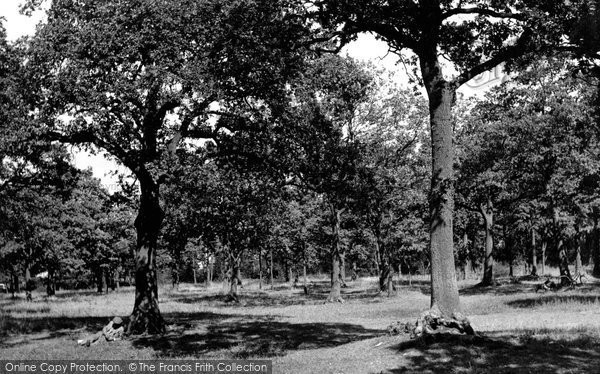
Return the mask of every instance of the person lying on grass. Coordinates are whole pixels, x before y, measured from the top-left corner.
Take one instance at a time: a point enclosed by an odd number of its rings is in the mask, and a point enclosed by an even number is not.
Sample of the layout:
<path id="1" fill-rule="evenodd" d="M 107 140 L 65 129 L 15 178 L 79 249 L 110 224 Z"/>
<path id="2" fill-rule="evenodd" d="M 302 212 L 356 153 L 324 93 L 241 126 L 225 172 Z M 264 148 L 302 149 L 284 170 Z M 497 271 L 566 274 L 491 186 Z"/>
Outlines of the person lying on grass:
<path id="1" fill-rule="evenodd" d="M 114 317 L 101 331 L 84 339 L 76 341 L 78 344 L 84 346 L 89 346 L 96 343 L 103 337 L 109 342 L 111 341 L 122 340 L 124 333 L 124 327 L 123 320 L 119 317 Z"/>

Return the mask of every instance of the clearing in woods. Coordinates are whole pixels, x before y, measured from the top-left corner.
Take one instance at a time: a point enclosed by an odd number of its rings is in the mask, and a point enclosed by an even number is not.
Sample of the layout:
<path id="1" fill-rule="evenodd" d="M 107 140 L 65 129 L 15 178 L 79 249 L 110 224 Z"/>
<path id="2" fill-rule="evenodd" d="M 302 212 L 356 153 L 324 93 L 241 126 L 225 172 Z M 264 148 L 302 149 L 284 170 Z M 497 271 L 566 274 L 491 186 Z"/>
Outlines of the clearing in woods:
<path id="1" fill-rule="evenodd" d="M 225 303 L 221 286 L 205 287 L 181 284 L 179 291 L 161 289 L 161 308 L 170 326 L 164 336 L 141 337 L 110 343 L 105 342 L 88 348 L 77 346 L 76 340 L 98 330 L 115 315 L 126 316 L 131 310 L 132 290 L 100 295 L 93 292 L 63 292 L 49 300 L 38 294 L 32 302 L 0 295 L 0 356 L 4 359 L 25 359 L 31 357 L 53 359 L 251 358 L 273 359 L 274 373 L 485 373 L 586 373 L 597 372 L 600 365 L 600 284 L 592 280 L 587 284 L 565 292 L 535 293 L 533 283 L 508 283 L 492 288 L 474 288 L 475 281 L 461 283 L 461 298 L 464 309 L 478 333 L 476 337 L 443 336 L 427 342 L 410 340 L 407 335 L 388 336 L 386 327 L 395 321 L 411 322 L 429 306 L 429 283 L 424 278 L 413 280 L 412 287 L 402 280 L 396 295 L 389 298 L 376 292 L 376 279 L 364 279 L 353 282 L 343 291 L 346 304 L 324 304 L 328 291 L 328 281 L 313 281 L 310 295 L 304 296 L 301 289 L 292 289 L 282 284 L 271 291 L 267 285 L 260 291 L 256 283 L 249 283 L 242 291 L 242 301 L 238 304 Z"/>

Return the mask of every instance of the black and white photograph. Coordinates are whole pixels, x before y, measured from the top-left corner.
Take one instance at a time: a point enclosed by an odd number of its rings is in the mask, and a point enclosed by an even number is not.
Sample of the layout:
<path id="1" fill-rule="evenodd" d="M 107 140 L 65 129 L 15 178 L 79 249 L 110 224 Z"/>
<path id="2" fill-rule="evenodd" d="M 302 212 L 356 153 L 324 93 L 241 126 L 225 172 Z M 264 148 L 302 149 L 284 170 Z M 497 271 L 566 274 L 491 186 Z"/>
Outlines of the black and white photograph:
<path id="1" fill-rule="evenodd" d="M 600 373 L 600 0 L 0 0 L 0 374 L 102 374 L 199 374 Z"/>

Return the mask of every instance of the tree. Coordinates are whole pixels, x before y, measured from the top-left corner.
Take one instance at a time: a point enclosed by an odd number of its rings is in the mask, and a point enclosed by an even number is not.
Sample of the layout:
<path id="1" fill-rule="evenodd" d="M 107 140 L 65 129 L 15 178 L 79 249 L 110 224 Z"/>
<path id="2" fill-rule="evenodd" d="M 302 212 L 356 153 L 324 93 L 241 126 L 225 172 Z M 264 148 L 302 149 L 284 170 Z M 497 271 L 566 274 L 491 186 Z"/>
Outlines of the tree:
<path id="1" fill-rule="evenodd" d="M 27 65 L 28 87 L 35 88 L 32 100 L 36 109 L 37 132 L 45 139 L 83 145 L 105 151 L 131 170 L 137 179 L 140 189 L 138 214 L 135 223 L 137 234 L 136 255 L 136 290 L 134 306 L 128 327 L 130 333 L 158 333 L 166 330 L 158 305 L 158 290 L 156 282 L 156 261 L 157 241 L 164 214 L 160 204 L 160 186 L 168 174 L 168 161 L 188 138 L 209 138 L 236 131 L 244 116 L 256 116 L 268 97 L 277 97 L 285 88 L 284 84 L 301 60 L 293 42 L 301 44 L 307 32 L 302 19 L 287 17 L 294 12 L 294 4 L 286 1 L 173 1 L 159 0 L 136 2 L 126 7 L 120 1 L 97 2 L 89 1 L 53 0 L 50 6 L 47 23 L 40 28 L 32 42 Z M 233 110 L 242 115 L 234 120 L 225 114 Z"/>
<path id="2" fill-rule="evenodd" d="M 588 206 L 594 201 L 595 179 L 598 165 L 595 161 L 597 150 L 597 131 L 594 127 L 590 102 L 593 96 L 581 76 L 569 77 L 564 74 L 571 70 L 570 64 L 558 59 L 543 59 L 524 71 L 509 84 L 493 91 L 487 98 L 476 105 L 461 131 L 460 143 L 464 153 L 459 179 L 463 197 L 475 203 L 492 197 L 503 228 L 505 253 L 497 253 L 512 263 L 521 254 L 513 249 L 520 237 L 534 236 L 536 231 L 542 235 L 542 247 L 552 243 L 553 260 L 559 265 L 565 286 L 570 282 L 569 259 L 569 245 L 581 258 L 580 238 L 590 223 L 594 211 Z M 534 256 L 536 249 L 534 244 L 532 248 Z"/>
<path id="3" fill-rule="evenodd" d="M 344 255 L 344 248 L 341 242 L 341 235 L 343 215 L 356 200 L 358 191 L 357 184 L 357 169 L 360 161 L 360 150 L 359 143 L 355 137 L 356 126 L 355 119 L 358 106 L 363 102 L 370 91 L 372 78 L 365 68 L 352 59 L 332 55 L 328 55 L 311 61 L 305 75 L 305 79 L 296 81 L 293 94 L 297 101 L 297 105 L 290 106 L 287 133 L 294 143 L 290 147 L 292 156 L 289 160 L 290 174 L 301 187 L 323 195 L 329 214 L 329 220 L 331 244 L 331 262 L 332 285 L 328 300 L 332 302 L 343 302 L 341 295 Z"/>
<path id="4" fill-rule="evenodd" d="M 453 127 L 451 110 L 455 103 L 457 89 L 474 77 L 504 62 L 512 60 L 536 49 L 541 36 L 557 41 L 552 19 L 544 15 L 569 14 L 568 5 L 552 1 L 537 2 L 523 1 L 496 2 L 492 1 L 473 1 L 463 2 L 427 0 L 413 1 L 387 1 L 324 0 L 315 2 L 316 12 L 323 27 L 328 30 L 336 30 L 333 35 L 343 34 L 346 40 L 362 32 L 372 32 L 388 43 L 390 49 L 404 59 L 401 51 L 408 50 L 414 54 L 409 61 L 420 70 L 420 79 L 426 90 L 429 100 L 432 148 L 432 179 L 430 201 L 431 222 L 430 231 L 432 274 L 431 310 L 433 315 L 456 321 L 467 331 L 472 331 L 465 317 L 461 314 L 454 265 L 452 219 L 454 204 L 453 171 L 454 150 L 453 145 Z M 457 74 L 452 77 L 442 71 L 444 60 L 451 62 Z"/>
<path id="5" fill-rule="evenodd" d="M 425 181 L 428 176 L 425 158 L 428 151 L 428 140 L 425 135 L 427 113 L 424 98 L 409 90 L 403 89 L 392 83 L 385 81 L 385 77 L 380 76 L 377 87 L 361 107 L 358 115 L 354 122 L 358 124 L 357 138 L 361 143 L 362 154 L 359 177 L 360 198 L 358 204 L 367 226 L 375 239 L 376 254 L 380 268 L 379 281 L 380 291 L 386 291 L 391 283 L 394 261 L 398 266 L 397 256 L 393 256 L 394 248 L 399 249 L 403 247 L 394 236 L 402 222 L 414 213 L 417 218 L 421 210 L 418 205 L 424 202 Z M 406 242 L 410 242 L 419 236 L 420 230 L 411 232 L 401 231 L 408 236 Z"/>

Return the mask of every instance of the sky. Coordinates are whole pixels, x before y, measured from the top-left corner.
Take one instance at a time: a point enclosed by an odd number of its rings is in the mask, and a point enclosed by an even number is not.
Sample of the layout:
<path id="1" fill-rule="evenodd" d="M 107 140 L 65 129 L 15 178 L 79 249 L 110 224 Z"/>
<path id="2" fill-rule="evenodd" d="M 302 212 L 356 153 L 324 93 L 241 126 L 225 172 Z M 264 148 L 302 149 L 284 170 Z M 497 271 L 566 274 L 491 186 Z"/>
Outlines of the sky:
<path id="1" fill-rule="evenodd" d="M 397 64 L 398 59 L 394 54 L 390 53 L 385 42 L 377 40 L 371 35 L 363 35 L 342 50 L 343 55 L 348 55 L 356 59 L 367 61 L 372 61 L 375 65 L 383 67 L 389 70 L 395 70 L 399 71 L 398 77 L 406 77 L 403 66 Z M 0 17 L 5 18 L 3 23 L 7 33 L 7 38 L 12 42 L 21 36 L 34 34 L 36 26 L 44 16 L 42 11 L 36 12 L 30 17 L 19 14 L 18 9 L 22 0 L 0 0 Z M 115 170 L 119 172 L 126 172 L 125 168 L 119 166 L 113 161 L 107 161 L 106 157 L 101 154 L 93 155 L 73 148 L 72 152 L 76 166 L 83 169 L 91 167 L 95 177 L 99 178 L 109 191 L 115 191 L 119 188 L 114 175 Z M 467 96 L 479 94 L 486 91 L 488 87 L 492 86 L 500 82 L 504 76 L 500 68 L 494 71 L 485 73 L 475 78 L 461 88 L 461 92 Z"/>

